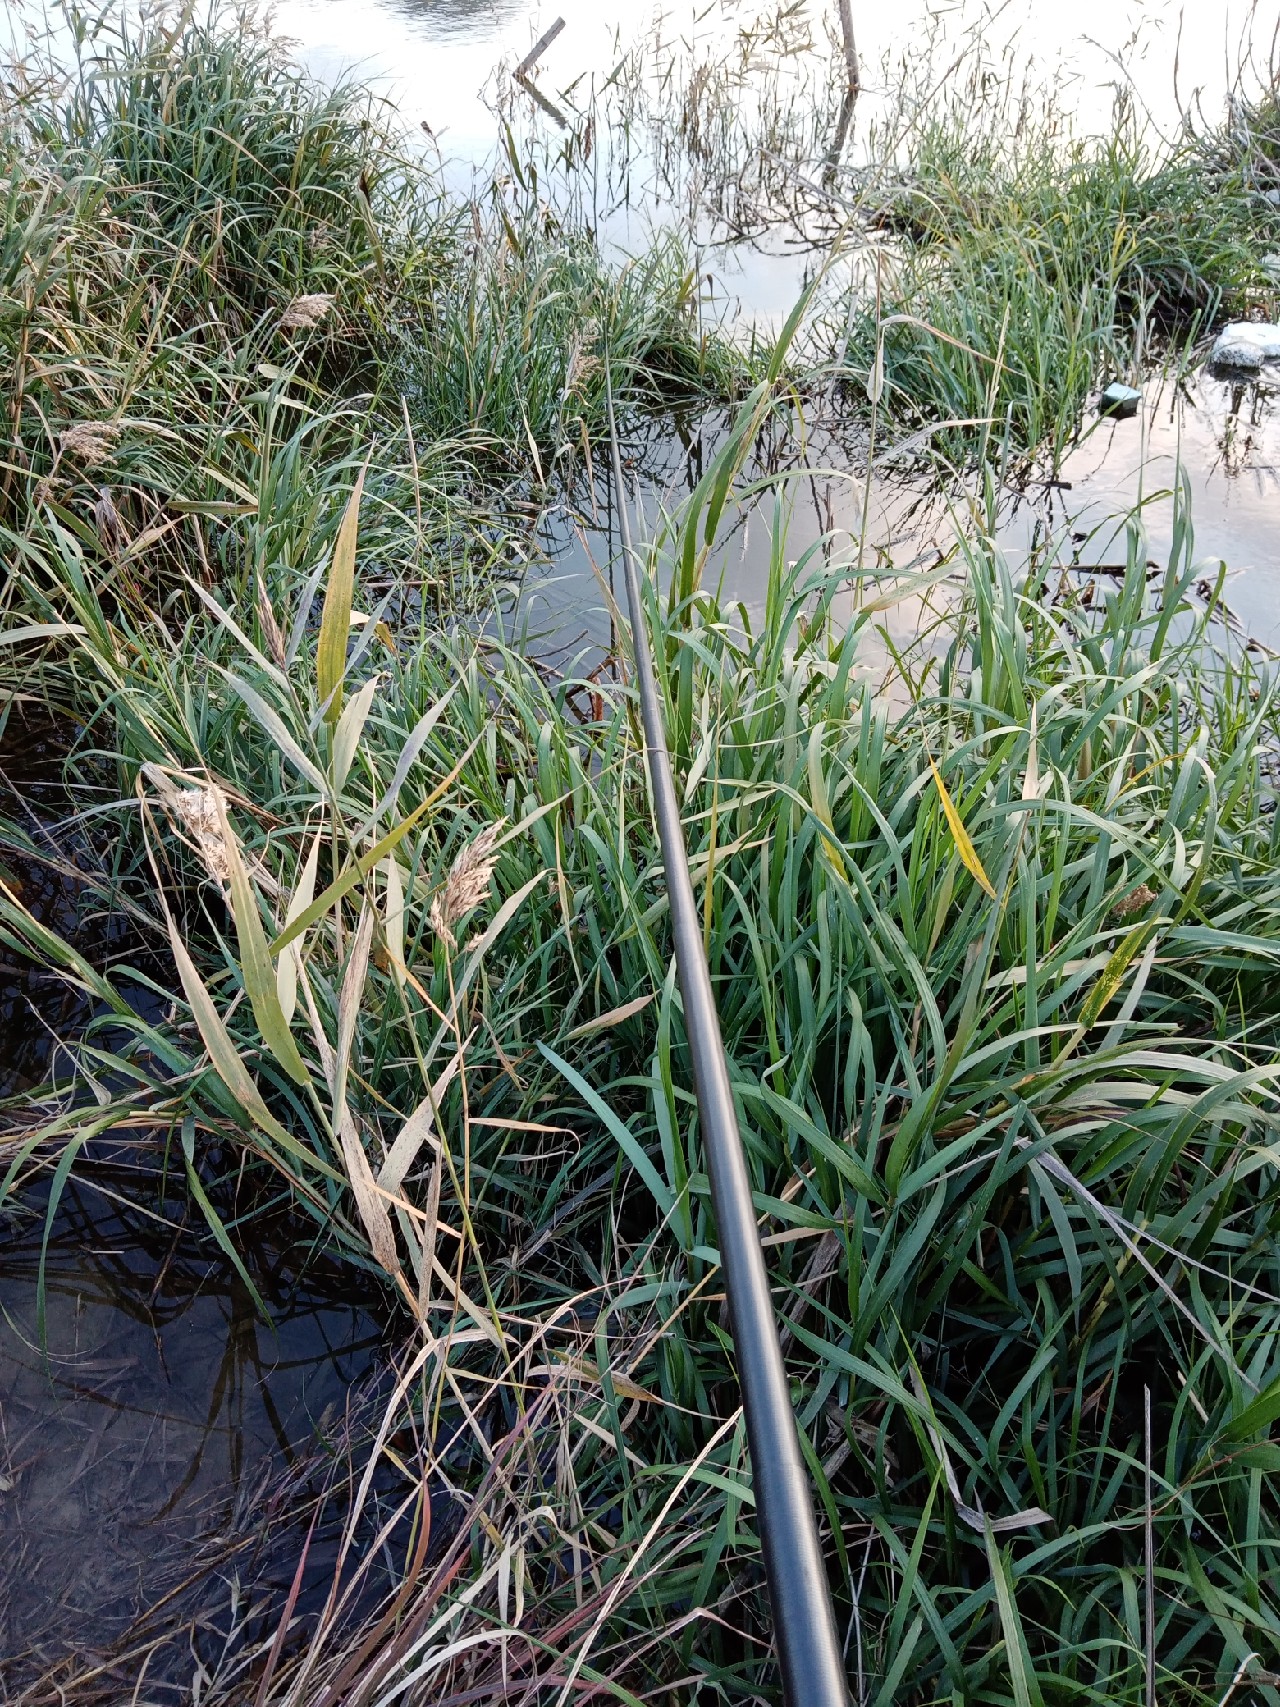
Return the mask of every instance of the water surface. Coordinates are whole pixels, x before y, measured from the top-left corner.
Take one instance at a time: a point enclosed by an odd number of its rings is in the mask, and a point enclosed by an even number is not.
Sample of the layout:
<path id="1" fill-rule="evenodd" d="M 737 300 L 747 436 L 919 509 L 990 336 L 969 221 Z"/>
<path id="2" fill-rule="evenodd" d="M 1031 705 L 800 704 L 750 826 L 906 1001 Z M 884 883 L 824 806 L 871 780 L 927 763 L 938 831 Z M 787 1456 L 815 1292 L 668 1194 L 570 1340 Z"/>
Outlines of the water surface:
<path id="1" fill-rule="evenodd" d="M 590 0 L 281 0 L 274 10 L 281 29 L 297 41 L 302 60 L 326 78 L 353 70 L 380 83 L 412 126 L 427 122 L 448 156 L 481 164 L 500 136 L 490 97 L 499 76 L 517 64 L 558 16 L 567 24 L 537 67 L 537 82 L 552 99 L 592 78 L 602 84 L 628 46 L 651 37 L 660 20 L 659 41 L 688 56 L 734 40 L 743 26 L 788 8 L 723 0 L 658 6 L 597 4 Z M 1194 0 L 1180 7 L 1161 0 L 1080 0 L 1068 7 L 1051 0 L 1012 0 L 1004 5 L 972 0 L 901 0 L 892 7 L 854 2 L 854 25 L 866 99 L 861 105 L 858 129 L 865 134 L 886 87 L 884 66 L 918 54 L 929 30 L 938 31 L 940 71 L 979 30 L 989 41 L 992 57 L 1031 61 L 1064 92 L 1085 128 L 1106 123 L 1116 85 L 1133 87 L 1137 98 L 1164 130 L 1175 124 L 1179 110 L 1197 101 L 1214 114 L 1238 76 L 1238 47 L 1249 26 L 1261 61 L 1271 48 L 1267 17 L 1249 0 Z M 819 45 L 839 29 L 837 6 L 811 2 L 799 9 Z"/>
<path id="2" fill-rule="evenodd" d="M 341 1432 L 349 1399 L 377 1361 L 382 1331 L 361 1303 L 350 1270 L 309 1257 L 295 1225 L 268 1217 L 247 1240 L 252 1278 L 272 1315 L 263 1322 L 242 1279 L 205 1238 L 183 1184 L 162 1195 L 153 1152 L 82 1161 L 69 1177 L 51 1223 L 46 1223 L 47 1187 L 24 1193 L 20 1206 L 0 1211 L 0 1652 L 4 1682 L 13 1684 L 112 1643 L 162 1597 L 192 1575 L 201 1557 L 247 1570 L 231 1543 L 262 1536 L 263 1498 L 274 1499 L 286 1583 L 302 1539 L 289 1533 L 291 1509 L 281 1478 L 292 1467 L 326 1463 L 326 1442 Z M 197 1601 L 211 1616 L 230 1614 L 230 1590 L 216 1575 Z"/>

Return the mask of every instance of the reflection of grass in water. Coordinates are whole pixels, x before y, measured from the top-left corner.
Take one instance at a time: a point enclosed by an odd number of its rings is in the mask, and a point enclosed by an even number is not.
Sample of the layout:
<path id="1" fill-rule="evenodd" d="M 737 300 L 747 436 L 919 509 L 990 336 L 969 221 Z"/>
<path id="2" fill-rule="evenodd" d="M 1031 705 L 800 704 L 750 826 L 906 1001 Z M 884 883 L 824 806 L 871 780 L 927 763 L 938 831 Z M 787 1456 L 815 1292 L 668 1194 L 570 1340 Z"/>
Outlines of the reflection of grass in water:
<path id="1" fill-rule="evenodd" d="M 337 1264 L 300 1253 L 286 1215 L 255 1217 L 253 1271 L 274 1312 L 270 1329 L 257 1315 L 242 1284 L 195 1224 L 184 1225 L 182 1193 L 163 1194 L 163 1154 L 126 1141 L 111 1159 L 76 1165 L 46 1241 L 41 1190 L 4 1218 L 0 1474 L 5 1474 L 6 1548 L 0 1567 L 0 1609 L 9 1699 L 41 1699 L 39 1689 L 81 1673 L 72 1700 L 92 1700 L 93 1661 L 73 1659 L 110 1645 L 134 1650 L 135 1671 L 148 1646 L 125 1632 L 141 1617 L 164 1642 L 147 1673 L 152 1688 L 173 1687 L 191 1667 L 186 1624 L 194 1612 L 223 1616 L 221 1580 L 234 1563 L 242 1579 L 242 1615 L 267 1611 L 266 1584 L 289 1580 L 310 1511 L 340 1436 L 359 1448 L 343 1412 L 349 1382 L 363 1383 L 382 1336 L 351 1301 L 349 1284 Z M 43 1343 L 34 1324 L 36 1283 L 43 1262 L 51 1302 Z M 167 1622 L 152 1604 L 172 1593 Z"/>
<path id="2" fill-rule="evenodd" d="M 544 193 L 566 217 L 595 229 L 627 214 L 714 247 L 734 244 L 790 222 L 800 237 L 815 210 L 795 175 L 823 157 L 837 121 L 845 75 L 826 18 L 802 6 L 726 7 L 694 14 L 683 26 L 659 14 L 603 79 L 580 80 L 557 96 L 568 124 L 550 127 L 500 68 L 493 82 L 490 100 L 524 162 L 537 161 Z"/>
<path id="3" fill-rule="evenodd" d="M 10 160 L 25 160 L 34 122 L 54 128 L 15 192 L 33 238 L 8 252 L 26 291 L 13 315 L 6 654 L 18 689 L 73 709 L 116 788 L 97 808 L 116 833 L 102 904 L 131 906 L 175 962 L 167 981 L 139 966 L 103 973 L 1 891 L 6 940 L 84 989 L 99 1016 L 72 1050 L 75 1078 L 25 1098 L 4 1141 L 6 1194 L 43 1157 L 65 1171 L 91 1129 L 150 1129 L 248 1288 L 256 1201 L 280 1191 L 412 1331 L 377 1453 L 394 1486 L 397 1598 L 353 1639 L 340 1603 L 384 1555 L 353 1529 L 332 1603 L 259 1682 L 238 1656 L 221 1663 L 206 1702 L 555 1698 L 601 1678 L 632 1697 L 774 1698 L 751 1501 L 642 757 L 622 664 L 580 682 L 456 621 L 452 582 L 477 466 L 551 457 L 598 406 L 601 296 L 632 396 L 649 351 L 679 377 L 724 374 L 691 329 L 689 289 L 660 257 L 650 295 L 552 228 L 452 209 L 418 241 L 394 207 L 330 279 L 272 246 L 270 190 L 245 199 L 235 267 L 216 271 L 208 223 L 109 215 L 36 94 L 10 118 Z M 1161 1690 L 1216 1703 L 1246 1651 L 1280 1663 L 1272 1463 L 1277 1201 L 1271 1158 L 1278 1036 L 1274 685 L 1247 651 L 1221 655 L 1189 602 L 1196 572 L 1185 504 L 1165 574 L 1150 584 L 1138 528 L 1105 609 L 1085 609 L 1046 550 L 1013 570 L 990 542 L 996 498 L 969 515 L 955 553 L 964 589 L 896 666 L 902 712 L 858 668 L 889 603 L 929 592 L 929 577 L 860 585 L 853 623 L 830 620 L 852 572 L 815 549 L 793 564 L 778 496 L 762 618 L 751 624 L 703 587 L 711 551 L 733 524 L 744 460 L 776 402 L 762 384 L 654 548 L 653 626 L 708 949 L 860 1700 L 1141 1700 L 1145 1521 L 1150 1517 Z M 79 270 L 79 242 L 139 274 L 150 288 L 106 299 Z M 333 295 L 345 342 L 326 320 L 282 344 L 279 321 L 295 296 Z M 193 254 L 220 306 L 217 337 L 182 289 Z M 974 219 L 914 237 L 922 252 L 979 243 Z M 105 539 L 88 501 L 112 486 L 123 537 Z M 1154 1401 L 1153 1498 L 1144 1492 L 1143 1387 Z M 226 218 L 234 149 L 210 166 Z M 414 433 L 394 425 L 425 370 Z M 164 1006 L 139 1014 L 128 983 L 153 986 Z M 196 34 L 180 52 L 238 66 Z M 433 1534 L 422 1489 L 450 1491 Z M 352 117 L 345 144 L 380 150 Z"/>

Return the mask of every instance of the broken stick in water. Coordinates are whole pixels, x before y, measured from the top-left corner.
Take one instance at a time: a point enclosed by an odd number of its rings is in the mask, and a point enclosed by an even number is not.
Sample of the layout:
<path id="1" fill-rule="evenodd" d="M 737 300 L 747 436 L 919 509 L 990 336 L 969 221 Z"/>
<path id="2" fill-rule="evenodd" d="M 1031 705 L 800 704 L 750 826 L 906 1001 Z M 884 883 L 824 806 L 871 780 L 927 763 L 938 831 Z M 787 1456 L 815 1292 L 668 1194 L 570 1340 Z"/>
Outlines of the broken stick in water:
<path id="1" fill-rule="evenodd" d="M 514 79 L 519 85 L 543 110 L 549 114 L 562 129 L 568 128 L 569 121 L 563 111 L 548 99 L 531 79 L 518 72 L 514 74 Z"/>
<path id="2" fill-rule="evenodd" d="M 550 27 L 535 44 L 527 56 L 515 70 L 514 77 L 520 81 L 526 78 L 544 52 L 565 27 L 564 17 L 557 17 Z"/>

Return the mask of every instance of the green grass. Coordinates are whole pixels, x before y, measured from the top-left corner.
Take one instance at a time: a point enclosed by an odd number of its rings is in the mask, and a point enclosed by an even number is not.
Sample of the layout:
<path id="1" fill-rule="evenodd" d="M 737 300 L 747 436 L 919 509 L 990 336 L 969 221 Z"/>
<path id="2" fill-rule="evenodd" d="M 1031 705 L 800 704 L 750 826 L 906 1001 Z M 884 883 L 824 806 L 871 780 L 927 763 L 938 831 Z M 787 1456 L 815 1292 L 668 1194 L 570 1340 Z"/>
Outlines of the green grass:
<path id="1" fill-rule="evenodd" d="M 330 293 L 356 325 L 380 322 L 397 294 L 433 257 L 441 227 L 437 203 L 407 159 L 390 112 L 354 83 L 325 89 L 298 71 L 252 9 L 209 6 L 199 18 L 194 7 L 168 20 L 127 21 L 120 13 L 104 12 L 77 30 L 77 69 L 62 100 L 26 108 L 32 133 L 45 144 L 55 167 L 71 158 L 97 174 L 111 219 L 182 258 L 185 306 L 213 306 L 231 329 L 304 293 Z"/>
<path id="2" fill-rule="evenodd" d="M 629 403 L 732 394 L 741 368 L 726 344 L 700 325 L 693 266 L 671 243 L 627 268 L 607 267 L 587 237 L 539 218 L 528 190 L 496 188 L 485 208 L 447 197 L 428 162 L 409 153 L 390 116 L 356 85 L 327 89 L 301 75 L 252 13 L 214 8 L 200 21 L 83 24 L 77 64 L 64 80 L 39 55 L 10 73 L 0 94 L 0 147 L 8 199 L 0 247 L 0 330 L 5 448 L 0 460 L 0 528 L 20 542 L 33 516 L 56 514 L 114 580 L 245 577 L 244 516 L 309 503 L 315 529 L 337 526 L 315 469 L 341 469 L 359 434 L 379 441 L 379 479 L 409 478 L 418 512 L 392 549 L 397 575 L 434 585 L 440 569 L 454 605 L 468 566 L 485 573 L 493 548 L 494 477 L 477 480 L 476 464 L 498 465 L 516 485 L 548 478 L 603 431 L 603 340 L 609 340 L 615 393 Z M 125 545 L 112 564 L 93 515 L 105 486 L 122 522 Z M 284 459 L 307 491 L 283 495 L 272 486 L 286 442 L 307 454 Z"/>
<path id="3" fill-rule="evenodd" d="M 698 891 L 803 1428 L 811 1444 L 841 1617 L 855 1620 L 866 1700 L 1142 1700 L 1143 1385 L 1153 1397 L 1156 1644 L 1162 1695 L 1216 1702 L 1246 1651 L 1277 1661 L 1276 1514 L 1266 1479 L 1276 1405 L 1275 1071 L 1280 910 L 1273 786 L 1275 691 L 1248 654 L 1222 656 L 1188 601 L 1195 550 L 1184 505 L 1166 576 L 1148 584 L 1145 541 L 1131 530 L 1128 572 L 1100 615 L 1062 592 L 1049 554 L 1012 575 L 980 532 L 962 548 L 965 596 L 909 672 L 915 704 L 893 714 L 856 671 L 873 611 L 839 633 L 822 617 L 839 579 L 812 557 L 788 569 L 781 511 L 766 619 L 754 634 L 688 579 L 670 610 L 653 605 Z M 322 712 L 341 655 L 348 566 L 360 601 L 365 558 L 350 532 L 329 573 L 320 635 L 294 628 L 304 576 L 278 616 L 302 638 L 280 665 L 204 610 L 181 629 L 102 608 L 63 538 L 33 554 L 28 601 L 85 631 L 57 664 L 117 754 L 122 829 L 137 866 L 117 879 L 141 908 L 158 888 L 193 961 L 171 1025 L 131 1016 L 120 979 L 90 981 L 105 1014 L 81 1055 L 101 1080 L 107 1027 L 117 1106 L 94 1114 L 168 1129 L 194 1180 L 214 1140 L 282 1175 L 325 1235 L 377 1272 L 427 1332 L 406 1399 L 426 1471 L 458 1489 L 460 1576 L 412 1578 L 405 1633 L 441 1617 L 476 1644 L 432 1661 L 433 1688 L 495 1687 L 502 1664 L 546 1690 L 579 1655 L 637 1695 L 705 1675 L 711 1700 L 769 1692 L 749 1493 L 716 1289 L 715 1249 L 631 694 L 613 687 L 597 706 L 495 642 L 424 631 L 394 652 L 356 641 L 337 725 Z M 178 789 L 215 784 L 244 861 L 228 912 L 182 810 L 146 762 Z M 323 897 L 301 916 L 302 991 L 284 1026 L 270 951 L 302 886 Z M 654 548 L 673 567 L 693 561 L 732 451 Z M 348 1650 L 321 1638 L 281 1676 L 281 1699 L 320 1700 Z M 409 1635 L 379 1637 L 361 1669 L 372 1701 L 402 1676 Z M 452 917 L 468 847 L 500 824 L 491 876 Z M 69 1087 L 25 1149 L 85 1130 Z M 960 1504 L 1001 1520 L 1041 1507 L 1048 1520 L 985 1541 Z M 7 900 L 6 930 L 35 951 L 68 958 Z M 499 1580 L 519 1556 L 529 1598 L 519 1627 Z M 415 1108 L 417 1120 L 380 1197 L 372 1182 Z M 440 1266 L 421 1279 L 424 1228 Z"/>
<path id="4" fill-rule="evenodd" d="M 698 270 L 679 238 L 670 233 L 638 258 L 619 267 L 606 266 L 592 237 L 546 225 L 544 214 L 519 191 L 511 204 L 497 197 L 491 228 L 473 256 L 466 257 L 429 305 L 430 338 L 425 348 L 405 356 L 403 383 L 416 416 L 460 432 L 469 426 L 501 459 L 526 464 L 532 451 L 538 475 L 545 479 L 588 452 L 605 422 L 605 379 L 634 405 L 660 407 L 737 394 L 745 366 L 719 333 L 698 328 Z"/>
<path id="5" fill-rule="evenodd" d="M 1260 199 L 1246 158 L 1226 158 L 1221 139 L 1188 134 L 1170 145 L 1153 142 L 1126 102 L 1118 103 L 1108 133 L 1082 137 L 1048 94 L 1031 93 L 980 60 L 917 108 L 910 89 L 870 144 L 875 166 L 862 175 L 863 208 L 883 232 L 877 302 L 841 307 L 839 325 L 852 321 L 845 361 L 862 377 L 873 373 L 878 348 L 884 352 L 883 412 L 909 426 L 952 420 L 971 424 L 945 438 L 953 456 L 967 458 L 977 444 L 1022 466 L 1038 460 L 1054 470 L 1079 433 L 1092 393 L 1113 378 L 1136 381 L 1149 360 L 1190 345 L 1226 313 L 1241 314 L 1271 301 L 1271 284 L 1261 263 L 1280 230 L 1275 211 Z"/>

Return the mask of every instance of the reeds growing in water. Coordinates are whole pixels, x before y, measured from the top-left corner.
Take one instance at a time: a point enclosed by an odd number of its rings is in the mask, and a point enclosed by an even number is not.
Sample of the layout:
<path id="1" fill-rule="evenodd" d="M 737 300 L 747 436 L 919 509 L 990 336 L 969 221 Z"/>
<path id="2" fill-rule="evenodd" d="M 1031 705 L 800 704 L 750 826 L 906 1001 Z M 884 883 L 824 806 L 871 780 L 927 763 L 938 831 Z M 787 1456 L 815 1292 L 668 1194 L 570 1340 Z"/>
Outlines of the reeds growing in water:
<path id="1" fill-rule="evenodd" d="M 258 1207 L 281 1194 L 398 1326 L 404 1350 L 370 1458 L 397 1487 L 374 1548 L 355 1545 L 372 1471 L 359 1480 L 333 1595 L 264 1650 L 201 1677 L 204 1703 L 774 1699 L 745 1453 L 627 653 L 556 667 L 506 639 L 499 594 L 515 551 L 488 501 L 592 449 L 606 358 L 635 406 L 675 385 L 739 402 L 738 418 L 689 499 L 653 523 L 650 608 L 704 933 L 858 1703 L 1128 1701 L 1276 1700 L 1277 1185 L 1280 911 L 1274 675 L 1193 593 L 1202 573 L 1183 491 L 1168 559 L 1154 575 L 1136 518 L 1115 583 L 1089 602 L 1052 537 L 1016 566 L 994 544 L 1000 491 L 990 465 L 970 489 L 947 563 L 885 582 L 817 548 L 791 560 L 786 481 L 754 491 L 746 459 L 802 358 L 778 347 L 771 377 L 705 327 L 674 249 L 616 269 L 576 232 L 455 206 L 353 92 L 319 93 L 252 32 L 190 25 L 126 41 L 60 96 L 13 84 L 4 110 L 9 176 L 4 648 L 10 697 L 59 707 L 83 731 L 66 762 L 110 851 L 83 879 L 86 906 L 128 911 L 146 953 L 96 964 L 0 884 L 4 940 L 84 989 L 93 1016 L 4 1134 L 3 1197 L 113 1129 L 150 1130 L 230 1260 L 241 1262 Z M 950 321 L 936 302 L 887 347 L 886 378 L 919 417 L 1013 416 L 1020 446 L 1051 445 L 1116 332 L 1121 296 L 1180 263 L 1148 217 L 1061 336 L 1035 314 L 1075 315 L 1074 265 L 1118 215 L 1100 164 L 1072 156 L 1050 187 L 1048 155 L 963 152 L 951 116 L 915 160 L 946 206 L 906 197 L 918 259 L 970 318 Z M 756 614 L 714 592 L 718 545 L 747 501 L 771 540 L 767 588 Z M 871 664 L 888 610 L 949 585 L 887 687 Z M 399 1582 L 372 1616 L 360 1586 L 384 1544 Z M 1251 276 L 1231 237 L 1221 271 L 1193 256 L 1221 300 Z M 1038 374 L 1032 355 L 1076 339 L 1081 368 Z M 957 223 L 1001 179 L 989 230 Z M 43 857 L 17 823 L 7 845 Z"/>

